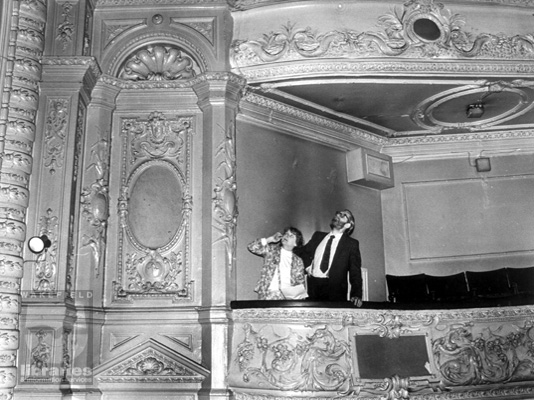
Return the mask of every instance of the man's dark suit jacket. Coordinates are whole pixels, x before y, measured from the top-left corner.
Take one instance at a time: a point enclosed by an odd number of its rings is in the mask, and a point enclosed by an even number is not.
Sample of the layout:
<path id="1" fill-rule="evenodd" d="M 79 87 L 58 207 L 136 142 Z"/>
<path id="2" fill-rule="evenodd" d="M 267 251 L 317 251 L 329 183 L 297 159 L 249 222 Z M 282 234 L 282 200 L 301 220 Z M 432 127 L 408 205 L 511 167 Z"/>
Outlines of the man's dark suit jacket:
<path id="1" fill-rule="evenodd" d="M 355 297 L 362 298 L 361 257 L 359 247 L 359 242 L 345 234 L 339 240 L 329 273 L 329 301 L 346 301 L 348 288 L 347 275 L 348 273 L 351 286 L 350 297 Z M 305 246 L 293 251 L 302 258 L 306 267 L 312 264 L 315 255 L 315 251 L 320 243 L 328 233 L 324 232 L 315 232 L 310 240 Z"/>

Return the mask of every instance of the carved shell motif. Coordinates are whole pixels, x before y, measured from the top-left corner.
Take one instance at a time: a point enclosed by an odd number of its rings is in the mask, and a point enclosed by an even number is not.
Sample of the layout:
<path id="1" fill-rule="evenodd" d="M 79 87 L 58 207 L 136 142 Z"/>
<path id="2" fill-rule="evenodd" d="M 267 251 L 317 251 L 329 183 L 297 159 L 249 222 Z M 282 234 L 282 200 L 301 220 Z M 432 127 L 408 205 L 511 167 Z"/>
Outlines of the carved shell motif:
<path id="1" fill-rule="evenodd" d="M 123 79 L 139 81 L 146 80 L 156 81 L 171 80 L 188 79 L 195 76 L 195 63 L 192 58 L 183 54 L 181 50 L 173 47 L 160 45 L 154 45 L 138 51 L 126 61 L 118 76 Z"/>

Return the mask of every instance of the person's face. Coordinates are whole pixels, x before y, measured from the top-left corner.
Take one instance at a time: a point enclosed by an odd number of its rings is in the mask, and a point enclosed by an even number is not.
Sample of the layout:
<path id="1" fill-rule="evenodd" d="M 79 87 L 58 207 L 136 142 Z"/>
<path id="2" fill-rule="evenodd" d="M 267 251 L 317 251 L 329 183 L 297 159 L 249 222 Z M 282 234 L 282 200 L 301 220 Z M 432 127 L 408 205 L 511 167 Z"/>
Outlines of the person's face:
<path id="1" fill-rule="evenodd" d="M 346 212 L 342 211 L 337 211 L 330 224 L 330 228 L 344 231 L 350 227 L 349 220 L 349 218 Z"/>
<path id="2" fill-rule="evenodd" d="M 282 245 L 285 249 L 292 250 L 295 246 L 296 248 L 296 241 L 297 239 L 295 234 L 290 231 L 286 231 L 288 232 L 285 232 L 281 240 Z"/>

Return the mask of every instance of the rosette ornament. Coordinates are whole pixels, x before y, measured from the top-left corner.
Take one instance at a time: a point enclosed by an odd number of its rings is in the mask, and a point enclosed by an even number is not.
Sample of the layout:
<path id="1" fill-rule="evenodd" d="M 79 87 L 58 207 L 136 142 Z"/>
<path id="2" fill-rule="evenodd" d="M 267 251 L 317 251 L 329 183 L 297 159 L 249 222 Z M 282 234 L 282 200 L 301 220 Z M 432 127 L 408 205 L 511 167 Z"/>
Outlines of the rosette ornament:
<path id="1" fill-rule="evenodd" d="M 173 80 L 188 79 L 195 76 L 195 64 L 192 58 L 183 54 L 181 50 L 167 45 L 154 45 L 140 50 L 126 60 L 120 72 L 119 77 L 123 79 L 138 81 L 154 81 Z"/>

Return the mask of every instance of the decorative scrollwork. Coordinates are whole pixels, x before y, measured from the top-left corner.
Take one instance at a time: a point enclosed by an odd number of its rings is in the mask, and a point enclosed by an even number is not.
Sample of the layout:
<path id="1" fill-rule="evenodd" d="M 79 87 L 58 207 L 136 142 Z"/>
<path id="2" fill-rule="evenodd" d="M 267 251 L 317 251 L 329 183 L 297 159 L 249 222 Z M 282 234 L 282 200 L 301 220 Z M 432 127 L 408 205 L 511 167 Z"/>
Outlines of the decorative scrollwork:
<path id="1" fill-rule="evenodd" d="M 48 111 L 45 130 L 45 165 L 51 174 L 55 173 L 57 168 L 63 167 L 65 152 L 65 144 L 67 132 L 67 125 L 69 114 L 67 99 L 49 99 L 48 106 Z"/>
<path id="2" fill-rule="evenodd" d="M 381 56 L 420 58 L 433 58 L 437 57 L 458 58 L 515 59 L 534 59 L 534 38 L 531 34 L 510 36 L 483 33 L 476 36 L 464 30 L 465 21 L 463 17 L 444 8 L 442 4 L 433 0 L 412 0 L 404 3 L 403 10 L 396 7 L 390 12 L 379 17 L 378 24 L 383 30 L 374 32 L 360 32 L 348 30 L 319 33 L 310 27 L 298 28 L 292 23 L 282 26 L 280 30 L 266 34 L 255 40 L 235 40 L 232 45 L 232 62 L 238 67 L 283 61 L 327 57 L 349 57 L 353 58 Z M 430 39 L 419 33 L 415 26 L 419 20 L 434 25 L 436 36 Z"/>
<path id="3" fill-rule="evenodd" d="M 189 118 L 182 118 L 178 120 L 168 121 L 163 113 L 154 111 L 150 114 L 147 121 L 142 121 L 126 120 L 123 129 L 129 132 L 132 137 L 131 142 L 131 148 L 132 156 L 130 161 L 133 165 L 140 157 L 160 158 L 165 157 L 176 157 L 181 161 L 183 145 L 184 141 L 183 136 L 191 132 L 191 124 Z"/>
<path id="4" fill-rule="evenodd" d="M 218 165 L 218 170 L 222 170 L 222 176 L 217 177 L 219 182 L 215 185 L 214 190 L 215 195 L 213 200 L 215 215 L 215 228 L 221 232 L 221 236 L 214 242 L 224 241 L 226 248 L 226 264 L 229 268 L 233 265 L 233 261 L 235 254 L 236 241 L 235 232 L 238 214 L 237 200 L 236 189 L 237 191 L 236 176 L 235 131 L 235 126 L 232 122 L 225 132 L 225 137 L 217 147 L 216 157 L 221 157 L 222 159 Z"/>
<path id="5" fill-rule="evenodd" d="M 52 348 L 45 340 L 49 333 L 43 330 L 39 330 L 35 335 L 37 339 L 38 343 L 31 349 L 31 361 L 30 365 L 31 371 L 30 376 L 38 376 L 42 374 L 49 367 L 49 363 L 51 360 L 51 352 Z"/>
<path id="6" fill-rule="evenodd" d="M 317 328 L 309 335 L 305 337 L 292 331 L 283 337 L 273 334 L 262 334 L 261 330 L 255 331 L 250 324 L 244 324 L 245 338 L 237 347 L 235 362 L 243 374 L 242 379 L 245 383 L 255 380 L 258 385 L 267 388 L 283 390 L 313 390 L 336 391 L 345 390 L 349 384 L 351 373 L 351 360 L 349 344 L 345 341 L 339 339 L 326 327 Z"/>
<path id="7" fill-rule="evenodd" d="M 94 170 L 96 175 L 96 179 L 90 186 L 83 189 L 81 195 L 82 214 L 90 225 L 93 231 L 91 234 L 84 234 L 82 238 L 82 246 L 90 248 L 92 252 L 93 266 L 96 276 L 99 275 L 101 264 L 103 261 L 106 236 L 106 230 L 108 215 L 108 190 L 109 156 L 109 142 L 105 139 L 105 135 L 101 134 L 101 139 L 96 142 L 91 148 L 91 163 L 86 170 Z"/>
<path id="8" fill-rule="evenodd" d="M 40 235 L 47 235 L 52 244 L 49 249 L 38 256 L 36 262 L 36 268 L 34 274 L 33 291 L 38 292 L 55 292 L 58 268 L 57 257 L 57 251 L 59 218 L 52 214 L 52 209 L 48 208 L 45 216 L 40 218 Z"/>
<path id="9" fill-rule="evenodd" d="M 183 270 L 182 254 L 171 252 L 169 257 L 163 257 L 158 251 L 152 250 L 145 255 L 140 257 L 136 254 L 131 254 L 127 255 L 126 264 L 126 269 L 127 279 L 129 283 L 127 288 L 123 289 L 125 293 L 180 293 L 185 294 L 187 290 L 179 284 L 176 278 Z"/>
<path id="10" fill-rule="evenodd" d="M 444 336 L 434 339 L 432 345 L 436 365 L 446 382 L 454 386 L 489 384 L 530 380 L 534 380 L 534 328 L 531 320 L 522 327 L 511 325 L 502 325 L 495 329 L 488 328 L 474 335 L 472 323 L 464 323 L 460 326 L 451 326 Z"/>
<path id="11" fill-rule="evenodd" d="M 375 315 L 372 320 L 365 320 L 365 324 L 361 328 L 378 334 L 379 337 L 386 337 L 392 339 L 398 338 L 405 334 L 409 334 L 418 331 L 423 327 L 427 327 L 433 325 L 436 321 L 436 316 L 430 314 L 422 317 L 426 319 L 419 319 L 416 321 L 412 321 L 408 318 L 402 318 L 404 316 L 387 313 Z M 342 322 L 343 326 L 349 326 L 362 325 L 362 321 L 356 320 L 353 315 L 348 314 L 344 316 Z"/>
<path id="12" fill-rule="evenodd" d="M 397 400 L 408 399 L 410 398 L 409 391 L 410 382 L 408 378 L 402 378 L 396 375 L 390 378 L 384 378 L 383 382 L 377 385 L 377 387 L 373 392 L 380 394 L 385 394 L 385 397 L 380 397 L 389 400 Z"/>
<path id="13" fill-rule="evenodd" d="M 184 54 L 182 50 L 166 45 L 154 45 L 138 51 L 126 61 L 118 76 L 123 79 L 136 81 L 141 80 L 157 81 L 166 80 L 176 80 L 193 78 L 196 75 L 195 70 L 195 63 L 192 58 Z"/>
<path id="14" fill-rule="evenodd" d="M 72 9 L 72 5 L 68 2 L 63 4 L 63 13 L 62 11 L 63 22 L 60 23 L 57 28 L 57 33 L 56 40 L 59 40 L 62 44 L 62 49 L 66 50 L 67 46 L 72 42 L 72 38 L 74 31 L 74 23 L 69 19 L 72 17 L 71 13 Z"/>

